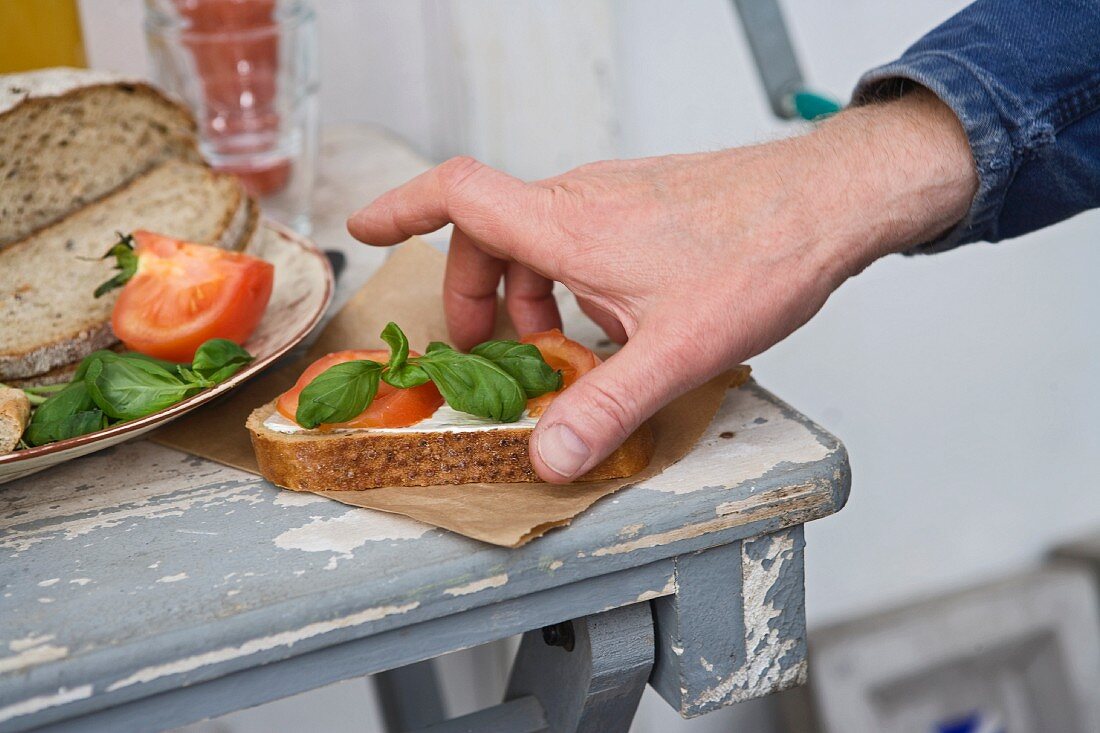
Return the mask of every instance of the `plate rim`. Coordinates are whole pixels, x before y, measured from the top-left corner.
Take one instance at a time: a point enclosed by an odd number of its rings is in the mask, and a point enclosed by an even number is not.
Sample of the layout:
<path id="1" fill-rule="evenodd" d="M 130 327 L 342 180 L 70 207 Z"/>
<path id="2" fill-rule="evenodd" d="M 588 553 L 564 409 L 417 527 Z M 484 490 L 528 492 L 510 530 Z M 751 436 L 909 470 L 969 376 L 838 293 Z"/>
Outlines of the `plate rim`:
<path id="1" fill-rule="evenodd" d="M 299 248 L 306 254 L 320 261 L 324 275 L 325 287 L 320 306 L 301 329 L 266 356 L 251 362 L 248 366 L 221 383 L 157 412 L 92 433 L 34 447 L 0 454 L 0 466 L 7 466 L 121 436 L 181 416 L 230 391 L 260 372 L 295 347 L 313 331 L 327 312 L 334 296 L 335 280 L 333 269 L 327 257 L 316 243 L 286 226 L 263 216 L 259 226 L 270 229 Z"/>

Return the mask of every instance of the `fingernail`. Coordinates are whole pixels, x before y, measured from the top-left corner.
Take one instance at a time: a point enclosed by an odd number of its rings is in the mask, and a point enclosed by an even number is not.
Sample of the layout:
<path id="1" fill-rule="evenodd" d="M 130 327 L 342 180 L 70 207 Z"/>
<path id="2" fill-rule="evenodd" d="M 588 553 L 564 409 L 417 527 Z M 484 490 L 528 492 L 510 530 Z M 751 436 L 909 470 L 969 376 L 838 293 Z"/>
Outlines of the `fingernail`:
<path id="1" fill-rule="evenodd" d="M 572 429 L 566 425 L 558 423 L 552 426 L 541 433 L 538 440 L 537 447 L 540 458 L 554 472 L 564 477 L 571 477 L 578 472 L 588 459 L 591 453 L 590 449 Z"/>

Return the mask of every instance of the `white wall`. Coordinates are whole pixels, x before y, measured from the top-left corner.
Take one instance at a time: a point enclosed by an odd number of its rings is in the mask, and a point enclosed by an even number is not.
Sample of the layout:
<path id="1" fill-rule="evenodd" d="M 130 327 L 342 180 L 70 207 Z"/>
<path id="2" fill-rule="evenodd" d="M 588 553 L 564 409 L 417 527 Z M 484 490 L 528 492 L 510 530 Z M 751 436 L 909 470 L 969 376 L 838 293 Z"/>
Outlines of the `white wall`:
<path id="1" fill-rule="evenodd" d="M 1093 283 L 1100 272 L 1100 216 L 1094 213 L 1017 241 L 918 259 L 890 257 L 845 286 L 807 327 L 754 362 L 758 380 L 844 438 L 852 456 L 855 477 L 850 504 L 841 514 L 808 527 L 808 611 L 814 625 L 1005 573 L 1037 560 L 1051 543 L 1100 525 L 1097 477 L 1100 473 L 1100 389 L 1098 385 L 1100 293 Z M 397 3 L 317 0 L 323 45 L 322 109 L 327 120 L 358 119 L 382 122 L 434 157 L 469 151 L 525 177 L 543 176 L 594 158 L 711 149 L 789 134 L 797 127 L 771 119 L 727 0 L 595 0 L 565 3 L 447 0 Z M 843 98 L 863 70 L 894 57 L 923 32 L 965 4 L 960 0 L 848 0 L 842 3 L 786 0 L 783 5 L 809 80 Z M 137 0 L 83 0 L 92 63 L 142 70 Z"/>

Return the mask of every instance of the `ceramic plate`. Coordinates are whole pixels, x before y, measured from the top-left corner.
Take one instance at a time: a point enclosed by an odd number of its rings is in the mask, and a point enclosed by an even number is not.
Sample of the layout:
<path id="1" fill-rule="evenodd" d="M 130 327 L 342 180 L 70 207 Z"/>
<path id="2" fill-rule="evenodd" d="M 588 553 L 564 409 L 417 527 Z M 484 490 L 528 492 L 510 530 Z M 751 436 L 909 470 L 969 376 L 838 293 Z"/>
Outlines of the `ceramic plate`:
<path id="1" fill-rule="evenodd" d="M 272 296 L 263 318 L 256 331 L 244 346 L 255 358 L 251 363 L 224 382 L 152 415 L 113 426 L 98 432 L 42 446 L 0 455 L 0 484 L 74 458 L 106 448 L 148 432 L 226 393 L 258 373 L 305 338 L 320 320 L 332 298 L 334 284 L 332 270 L 326 258 L 312 242 L 275 223 L 265 220 L 258 235 L 246 251 L 275 264 L 275 275 Z"/>

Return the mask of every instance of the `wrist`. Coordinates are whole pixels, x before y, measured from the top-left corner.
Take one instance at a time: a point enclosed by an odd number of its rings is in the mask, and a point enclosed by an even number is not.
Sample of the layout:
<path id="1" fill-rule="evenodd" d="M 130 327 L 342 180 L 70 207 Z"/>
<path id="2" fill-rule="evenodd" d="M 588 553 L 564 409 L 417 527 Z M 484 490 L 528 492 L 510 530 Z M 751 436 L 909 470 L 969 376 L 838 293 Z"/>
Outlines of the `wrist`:
<path id="1" fill-rule="evenodd" d="M 973 157 L 964 130 L 952 110 L 926 89 L 919 88 L 899 99 L 846 110 L 804 138 L 829 168 L 827 222 L 834 234 L 829 237 L 839 249 L 836 253 L 853 274 L 884 255 L 905 250 L 944 234 L 965 216 L 978 187 Z"/>

